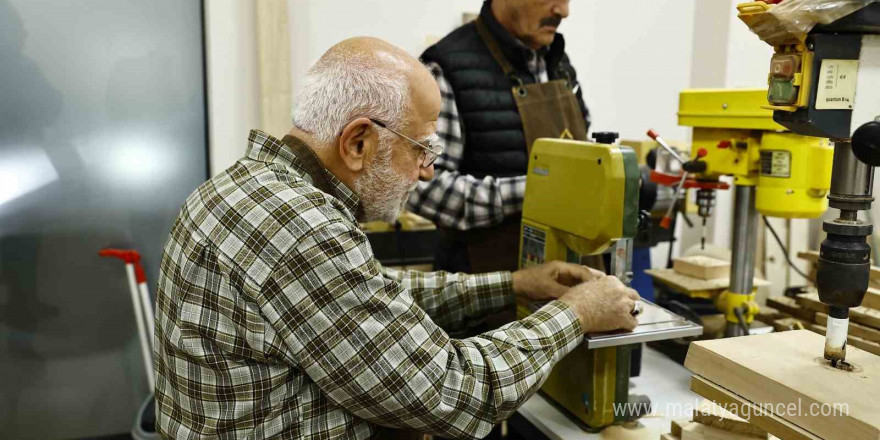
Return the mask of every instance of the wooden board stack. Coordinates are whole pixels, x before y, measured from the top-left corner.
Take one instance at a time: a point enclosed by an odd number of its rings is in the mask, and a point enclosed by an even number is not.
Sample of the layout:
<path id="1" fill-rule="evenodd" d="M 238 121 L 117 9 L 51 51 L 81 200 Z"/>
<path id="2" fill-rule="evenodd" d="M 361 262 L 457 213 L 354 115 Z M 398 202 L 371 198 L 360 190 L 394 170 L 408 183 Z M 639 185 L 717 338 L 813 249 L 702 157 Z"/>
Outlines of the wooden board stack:
<path id="1" fill-rule="evenodd" d="M 821 356 L 825 338 L 806 330 L 801 330 L 742 337 L 692 342 L 684 365 L 693 372 L 691 389 L 698 394 L 713 401 L 770 433 L 784 439 L 853 439 L 880 440 L 880 392 L 880 357 L 854 347 L 848 348 L 847 359 L 854 366 L 850 371 L 831 367 Z M 683 439 L 688 435 L 682 430 Z"/>
<path id="2" fill-rule="evenodd" d="M 821 302 L 815 289 L 790 297 L 770 297 L 756 319 L 774 327 L 776 333 L 736 338 L 700 341 L 691 344 L 685 364 L 693 373 L 691 390 L 742 417 L 762 429 L 781 438 L 807 440 L 846 438 L 880 440 L 880 363 L 880 289 L 880 269 L 872 268 L 871 285 L 860 307 L 851 308 L 846 360 L 854 365 L 851 370 L 844 371 L 830 366 L 822 355 L 829 308 Z M 691 426 L 697 419 L 673 425 L 673 431 L 663 439 L 741 439 L 709 430 L 719 428 L 708 423 L 704 426 Z M 814 405 L 823 409 L 834 408 L 831 414 L 812 414 L 803 410 Z M 802 253 L 800 257 L 815 261 L 817 255 Z M 735 432 L 741 436 L 756 433 Z M 790 411 L 793 405 L 798 411 Z"/>
<path id="3" fill-rule="evenodd" d="M 705 400 L 695 409 L 691 420 L 674 420 L 671 425 L 670 433 L 661 435 L 661 440 L 766 440 L 774 437 L 769 435 L 765 430 L 750 423 L 709 400 Z"/>

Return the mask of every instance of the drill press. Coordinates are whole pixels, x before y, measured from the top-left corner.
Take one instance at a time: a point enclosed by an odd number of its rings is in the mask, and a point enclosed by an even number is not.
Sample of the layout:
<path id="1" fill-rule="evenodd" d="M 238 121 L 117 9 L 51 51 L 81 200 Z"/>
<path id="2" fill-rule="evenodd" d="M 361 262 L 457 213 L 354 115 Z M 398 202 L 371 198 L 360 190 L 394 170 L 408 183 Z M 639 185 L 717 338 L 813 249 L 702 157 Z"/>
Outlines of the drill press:
<path id="1" fill-rule="evenodd" d="M 829 205 L 839 211 L 838 217 L 822 224 L 827 237 L 821 244 L 817 272 L 817 284 L 820 300 L 830 307 L 824 352 L 824 357 L 835 366 L 845 361 L 849 308 L 860 306 L 868 286 L 870 263 L 870 248 L 865 239 L 873 232 L 870 222 L 859 219 L 858 212 L 870 209 L 872 203 L 873 167 L 880 165 L 880 9 L 880 2 L 833 2 L 814 0 L 803 0 L 775 5 L 762 2 L 738 4 L 739 17 L 764 41 L 774 47 L 768 79 L 767 108 L 773 110 L 775 121 L 795 133 L 830 138 L 834 143 L 834 150 Z"/>
<path id="2" fill-rule="evenodd" d="M 669 185 L 682 178 L 682 187 L 697 190 L 698 215 L 704 219 L 712 214 L 716 191 L 728 189 L 729 185 L 719 180 L 722 176 L 732 176 L 735 195 L 731 270 L 729 288 L 715 299 L 716 306 L 726 315 L 725 336 L 741 336 L 746 334 L 758 311 L 753 283 L 759 214 L 771 217 L 792 218 L 816 218 L 826 211 L 833 152 L 826 139 L 804 136 L 786 131 L 772 119 L 772 111 L 760 107 L 765 103 L 766 91 L 759 89 L 695 89 L 681 91 L 678 116 L 679 125 L 692 127 L 692 146 L 691 159 L 684 162 L 681 167 L 686 173 L 680 176 L 652 173 L 652 180 Z M 648 135 L 663 145 L 662 139 L 652 130 Z"/>

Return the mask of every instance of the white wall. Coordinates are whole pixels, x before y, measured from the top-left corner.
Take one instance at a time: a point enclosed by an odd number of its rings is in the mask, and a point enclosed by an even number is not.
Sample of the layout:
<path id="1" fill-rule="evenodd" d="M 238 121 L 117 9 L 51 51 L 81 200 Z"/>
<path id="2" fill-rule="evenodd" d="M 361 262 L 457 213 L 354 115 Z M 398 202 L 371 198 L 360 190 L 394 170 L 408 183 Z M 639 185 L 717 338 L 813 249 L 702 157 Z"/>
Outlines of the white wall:
<path id="1" fill-rule="evenodd" d="M 586 100 L 592 111 L 595 130 L 619 131 L 622 137 L 642 139 L 649 128 L 655 128 L 671 139 L 682 139 L 687 131 L 678 127 L 675 120 L 679 90 L 688 86 L 690 78 L 693 0 L 620 0 L 615 2 L 573 1 L 570 5 L 571 14 L 559 29 L 566 36 L 567 50 L 580 77 Z M 429 39 L 442 37 L 460 25 L 462 12 L 478 12 L 482 5 L 482 0 L 429 1 L 425 0 L 289 0 L 292 60 L 292 86 L 295 94 L 307 68 L 329 47 L 345 38 L 366 35 L 382 38 L 417 56 L 426 48 Z"/>
<path id="2" fill-rule="evenodd" d="M 244 155 L 249 130 L 260 126 L 260 101 L 254 5 L 250 1 L 228 0 L 212 0 L 205 2 L 208 101 L 210 170 L 212 175 L 222 171 Z"/>
<path id="3" fill-rule="evenodd" d="M 448 0 L 440 1 L 418 0 L 289 0 L 291 48 L 291 71 L 294 96 L 308 68 L 331 46 L 347 38 L 358 36 L 371 36 L 383 39 L 417 57 L 428 46 L 427 40 L 433 37 L 440 38 L 461 24 L 463 12 L 478 12 L 482 4 L 481 0 Z"/>

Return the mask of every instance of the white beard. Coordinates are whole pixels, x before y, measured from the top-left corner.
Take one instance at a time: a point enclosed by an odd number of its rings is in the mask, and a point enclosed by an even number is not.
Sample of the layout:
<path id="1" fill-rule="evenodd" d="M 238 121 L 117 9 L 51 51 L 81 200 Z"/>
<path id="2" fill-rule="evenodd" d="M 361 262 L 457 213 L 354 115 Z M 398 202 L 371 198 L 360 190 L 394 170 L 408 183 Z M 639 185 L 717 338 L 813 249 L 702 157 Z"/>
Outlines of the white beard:
<path id="1" fill-rule="evenodd" d="M 381 145 L 377 157 L 365 172 L 354 181 L 354 190 L 361 199 L 364 215 L 363 221 L 382 221 L 394 223 L 407 200 L 410 192 L 414 190 L 417 184 L 404 176 L 397 173 L 392 166 L 392 156 L 391 145 Z"/>

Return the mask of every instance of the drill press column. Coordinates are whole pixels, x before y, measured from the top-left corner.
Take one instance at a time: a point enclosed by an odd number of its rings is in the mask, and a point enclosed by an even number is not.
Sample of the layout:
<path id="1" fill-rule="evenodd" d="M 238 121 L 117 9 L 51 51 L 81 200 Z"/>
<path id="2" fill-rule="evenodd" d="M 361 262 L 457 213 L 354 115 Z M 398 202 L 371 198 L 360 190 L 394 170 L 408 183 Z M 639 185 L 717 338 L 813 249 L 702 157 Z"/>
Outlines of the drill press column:
<path id="1" fill-rule="evenodd" d="M 754 261 L 757 238 L 757 213 L 755 207 L 755 186 L 735 185 L 734 225 L 730 282 L 726 300 L 734 310 L 734 314 L 739 320 L 735 323 L 728 320 L 725 332 L 726 337 L 742 336 L 747 334 L 745 316 L 748 312 L 748 305 L 753 298 Z M 738 308 L 742 313 L 735 313 Z"/>
<path id="2" fill-rule="evenodd" d="M 858 211 L 870 209 L 872 201 L 873 168 L 857 159 L 849 142 L 836 142 L 834 156 L 829 206 L 840 210 L 839 218 L 824 222 L 823 229 L 828 235 L 821 245 L 817 271 L 817 284 L 820 300 L 830 306 L 824 355 L 834 365 L 845 359 L 849 308 L 859 306 L 868 288 L 870 269 L 870 248 L 865 239 L 872 233 L 872 224 L 858 220 Z"/>

